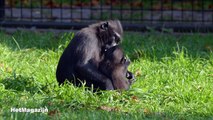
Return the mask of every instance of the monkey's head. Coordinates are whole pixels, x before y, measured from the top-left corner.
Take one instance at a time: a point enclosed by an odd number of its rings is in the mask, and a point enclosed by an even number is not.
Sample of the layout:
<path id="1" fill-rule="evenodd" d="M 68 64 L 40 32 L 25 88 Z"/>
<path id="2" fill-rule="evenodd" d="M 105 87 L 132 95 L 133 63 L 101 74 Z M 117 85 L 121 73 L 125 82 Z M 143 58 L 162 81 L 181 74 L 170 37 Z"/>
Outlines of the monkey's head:
<path id="1" fill-rule="evenodd" d="M 126 76 L 127 71 L 128 69 L 129 63 L 130 65 L 130 60 L 129 60 L 125 57 L 123 52 L 121 48 L 119 46 L 116 46 L 112 47 L 106 51 L 105 51 L 104 55 L 105 53 L 104 59 L 100 64 L 101 67 L 100 67 L 103 72 L 108 75 L 112 75 L 114 71 L 118 71 L 120 72 L 119 75 Z"/>
<path id="2" fill-rule="evenodd" d="M 116 65 L 117 64 L 121 64 L 128 67 L 130 63 L 130 59 L 129 61 L 124 55 L 124 53 L 122 49 L 120 48 L 122 47 L 116 46 L 111 47 L 113 48 L 108 49 L 105 53 L 105 59 L 106 59 L 112 63 L 112 64 Z"/>
<path id="3" fill-rule="evenodd" d="M 123 29 L 121 25 L 120 21 L 116 20 L 109 20 L 111 21 L 100 22 L 98 26 L 97 27 L 97 35 L 101 41 L 102 43 L 102 47 L 106 47 L 104 48 L 108 49 L 119 44 L 121 42 L 123 33 Z"/>

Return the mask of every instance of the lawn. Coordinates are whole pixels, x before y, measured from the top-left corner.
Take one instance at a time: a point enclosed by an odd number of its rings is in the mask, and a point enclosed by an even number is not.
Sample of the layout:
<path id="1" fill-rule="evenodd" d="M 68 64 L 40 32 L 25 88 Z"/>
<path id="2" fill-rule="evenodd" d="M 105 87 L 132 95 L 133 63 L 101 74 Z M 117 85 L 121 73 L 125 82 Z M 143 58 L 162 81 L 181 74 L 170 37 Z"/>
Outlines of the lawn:
<path id="1" fill-rule="evenodd" d="M 55 76 L 55 72 L 58 60 L 64 49 L 75 34 L 71 33 L 65 33 L 57 35 L 49 32 L 34 32 L 18 31 L 11 35 L 1 31 L 0 34 L 0 119 L 51 119 L 75 119 L 102 120 L 117 119 L 121 120 L 140 119 L 188 119 L 213 119 L 213 33 L 205 34 L 191 33 L 178 35 L 169 33 L 165 34 L 156 32 L 144 33 L 140 33 L 126 32 L 122 44 L 123 49 L 132 62 L 129 68 L 136 76 L 136 82 L 131 86 L 130 90 L 121 93 L 114 91 L 106 91 L 94 93 L 84 87 L 78 88 L 68 83 L 62 87 L 58 87 Z M 23 113 L 11 112 L 11 108 L 47 108 L 49 112 L 39 113 Z"/>

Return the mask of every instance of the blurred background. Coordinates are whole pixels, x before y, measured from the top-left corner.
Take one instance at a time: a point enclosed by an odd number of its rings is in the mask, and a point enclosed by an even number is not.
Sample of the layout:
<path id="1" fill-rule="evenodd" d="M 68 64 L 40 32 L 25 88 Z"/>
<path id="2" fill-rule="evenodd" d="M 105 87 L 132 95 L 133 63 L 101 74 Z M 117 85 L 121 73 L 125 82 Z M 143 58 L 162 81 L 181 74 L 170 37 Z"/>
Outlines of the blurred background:
<path id="1" fill-rule="evenodd" d="M 69 29 L 79 29 L 88 25 L 89 24 L 99 21 L 113 19 L 119 19 L 122 23 L 125 30 L 138 31 L 136 30 L 144 31 L 150 28 L 158 30 L 170 29 L 174 31 L 186 31 L 213 32 L 213 0 L 0 0 L 0 27 L 22 27 L 29 28 L 27 27 L 46 28 Z"/>

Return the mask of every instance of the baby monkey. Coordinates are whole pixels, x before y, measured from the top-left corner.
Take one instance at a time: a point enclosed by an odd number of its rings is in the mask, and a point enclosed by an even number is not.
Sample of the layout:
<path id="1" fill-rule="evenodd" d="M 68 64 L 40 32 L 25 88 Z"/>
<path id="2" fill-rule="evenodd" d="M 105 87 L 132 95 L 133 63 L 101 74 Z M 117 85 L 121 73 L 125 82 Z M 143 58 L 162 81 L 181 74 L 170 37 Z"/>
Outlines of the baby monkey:
<path id="1" fill-rule="evenodd" d="M 115 46 L 108 49 L 104 49 L 103 51 L 104 57 L 103 61 L 100 62 L 99 66 L 99 70 L 109 78 L 112 80 L 113 86 L 115 90 L 128 90 L 134 79 L 134 75 L 130 72 L 128 71 L 128 67 L 130 63 L 130 60 L 127 60 L 122 49 L 118 46 Z"/>

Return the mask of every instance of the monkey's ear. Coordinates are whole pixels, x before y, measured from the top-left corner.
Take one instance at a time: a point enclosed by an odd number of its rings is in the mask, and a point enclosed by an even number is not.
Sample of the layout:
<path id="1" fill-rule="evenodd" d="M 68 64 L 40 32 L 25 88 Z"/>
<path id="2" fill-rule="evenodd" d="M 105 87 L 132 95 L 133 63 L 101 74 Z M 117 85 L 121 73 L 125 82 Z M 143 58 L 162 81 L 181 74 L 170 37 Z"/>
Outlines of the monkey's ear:
<path id="1" fill-rule="evenodd" d="M 109 26 L 109 24 L 110 23 L 106 22 L 102 24 L 101 24 L 100 28 L 104 30 L 107 30 Z"/>

